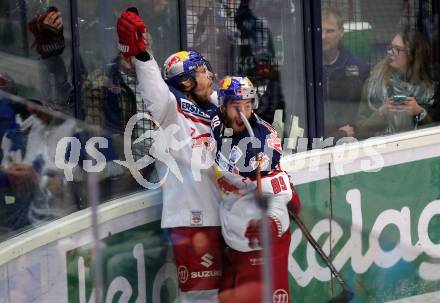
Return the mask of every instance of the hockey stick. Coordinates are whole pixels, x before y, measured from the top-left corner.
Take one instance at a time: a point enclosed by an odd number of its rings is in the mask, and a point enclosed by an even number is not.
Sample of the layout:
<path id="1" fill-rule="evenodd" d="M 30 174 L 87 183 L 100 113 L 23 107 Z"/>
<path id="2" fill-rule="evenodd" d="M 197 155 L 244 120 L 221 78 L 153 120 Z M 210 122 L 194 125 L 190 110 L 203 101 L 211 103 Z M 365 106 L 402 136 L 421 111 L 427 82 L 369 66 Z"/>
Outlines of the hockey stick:
<path id="1" fill-rule="evenodd" d="M 261 161 L 259 153 L 254 157 L 256 158 L 257 166 L 256 178 L 257 182 L 257 190 L 260 195 L 262 191 L 261 184 Z M 244 114 L 240 111 L 239 113 L 244 124 L 249 134 L 252 138 L 256 138 L 251 126 L 248 120 Z M 268 207 L 264 207 L 263 205 L 263 209 L 265 209 Z"/>
<path id="2" fill-rule="evenodd" d="M 259 154 L 258 154 L 254 157 L 256 157 L 257 167 L 257 175 L 256 173 L 257 187 L 258 192 L 260 195 L 262 191 L 261 184 L 261 162 L 260 164 L 261 159 L 259 158 Z M 256 138 L 251 126 L 248 120 L 244 114 L 240 111 L 239 113 L 242 120 L 249 134 L 252 138 Z"/>
<path id="3" fill-rule="evenodd" d="M 256 199 L 263 212 L 262 223 L 262 245 L 263 249 L 262 253 L 263 257 L 263 260 L 272 260 L 271 253 L 271 239 L 269 222 L 267 216 L 266 216 L 268 204 L 266 199 L 261 194 L 262 190 L 261 181 L 261 160 L 258 153 L 256 156 L 257 168 L 256 178 L 257 182 L 257 192 Z M 265 262 L 263 264 L 263 302 L 272 302 L 272 294 L 273 290 L 272 283 L 272 273 L 271 262 Z M 248 120 L 241 111 L 239 113 L 244 124 L 250 136 L 255 139 L 256 138 L 251 126 Z"/>
<path id="4" fill-rule="evenodd" d="M 334 266 L 331 260 L 324 252 L 300 218 L 290 209 L 288 209 L 290 215 L 301 230 L 306 238 L 325 263 L 343 289 L 342 293 L 326 302 L 329 303 L 345 303 L 350 302 L 354 295 L 351 289 Z M 270 259 L 270 244 L 269 223 L 267 220 L 263 220 L 263 256 Z M 257 166 L 257 188 L 258 192 L 257 199 L 263 210 L 267 210 L 267 202 L 261 195 L 261 162 L 258 155 L 256 156 Z M 247 119 L 241 111 L 240 114 L 241 118 L 249 134 L 253 138 L 255 138 L 254 133 Z M 263 268 L 266 287 L 270 287 L 269 280 L 271 276 L 271 269 L 270 268 Z M 271 293 L 271 288 L 265 290 L 266 295 Z M 267 266 L 267 262 L 263 263 Z M 271 302 L 266 300 L 263 302 Z"/>
<path id="5" fill-rule="evenodd" d="M 343 289 L 341 293 L 327 302 L 330 303 L 345 303 L 351 301 L 354 295 L 351 289 L 334 266 L 330 258 L 327 256 L 299 217 L 295 215 L 293 211 L 289 208 L 289 213 L 290 215 L 301 230 L 306 238 L 325 263 Z M 257 198 L 263 210 L 267 210 L 267 202 L 261 196 L 261 164 L 258 155 L 256 157 L 257 165 L 257 185 L 258 193 Z M 263 243 L 263 248 L 268 248 L 270 244 L 269 226 L 267 220 L 263 220 L 263 238 L 268 237 Z M 241 111 L 240 114 L 241 118 L 250 136 L 256 138 L 247 118 Z M 266 270 L 266 274 L 270 273 L 270 269 Z M 266 277 L 266 279 L 272 276 Z"/>
<path id="6" fill-rule="evenodd" d="M 300 218 L 300 217 L 295 214 L 290 208 L 289 213 L 291 217 L 295 222 L 296 224 L 301 230 L 304 235 L 308 241 L 319 255 L 331 272 L 337 281 L 341 286 L 343 290 L 340 294 L 326 302 L 331 303 L 342 303 L 351 301 L 354 295 L 353 291 L 351 289 L 342 277 L 338 270 L 336 269 L 331 260 L 325 253 L 317 242 L 310 233 L 308 229 Z"/>

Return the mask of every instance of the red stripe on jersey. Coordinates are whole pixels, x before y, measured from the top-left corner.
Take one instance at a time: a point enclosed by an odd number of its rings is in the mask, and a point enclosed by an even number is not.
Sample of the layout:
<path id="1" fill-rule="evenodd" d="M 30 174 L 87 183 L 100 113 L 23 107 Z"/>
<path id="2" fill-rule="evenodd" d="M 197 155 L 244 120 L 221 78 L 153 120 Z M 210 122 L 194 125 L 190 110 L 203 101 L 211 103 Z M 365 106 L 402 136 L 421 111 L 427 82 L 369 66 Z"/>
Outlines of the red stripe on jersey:
<path id="1" fill-rule="evenodd" d="M 206 120 L 202 118 L 198 118 L 187 113 L 183 112 L 176 98 L 176 102 L 178 111 L 180 113 L 186 118 L 193 121 L 193 122 L 198 123 L 199 123 L 210 126 L 211 124 L 209 120 Z"/>
<path id="2" fill-rule="evenodd" d="M 198 136 L 193 138 L 193 140 L 199 139 L 202 138 L 206 137 L 204 138 L 209 138 L 211 137 L 210 133 L 204 133 L 206 134 L 202 134 Z"/>
<path id="3" fill-rule="evenodd" d="M 267 128 L 271 133 L 276 133 L 275 129 L 271 126 L 273 125 L 271 125 L 259 117 L 258 116 L 259 120 L 260 124 L 261 124 Z"/>

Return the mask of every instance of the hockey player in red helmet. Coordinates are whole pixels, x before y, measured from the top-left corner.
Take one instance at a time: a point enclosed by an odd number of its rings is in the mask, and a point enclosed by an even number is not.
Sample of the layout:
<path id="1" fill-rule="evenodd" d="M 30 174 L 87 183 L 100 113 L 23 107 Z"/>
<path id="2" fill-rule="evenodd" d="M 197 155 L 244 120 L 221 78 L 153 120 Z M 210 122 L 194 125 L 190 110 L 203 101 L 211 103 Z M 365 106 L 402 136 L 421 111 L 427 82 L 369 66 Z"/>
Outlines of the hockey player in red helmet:
<path id="1" fill-rule="evenodd" d="M 164 129 L 170 126 L 176 126 L 177 132 L 164 140 L 170 143 L 175 139 L 186 143 L 182 146 L 176 147 L 171 144 L 169 153 L 177 162 L 182 178 L 178 178 L 175 174 L 169 173 L 162 187 L 163 193 L 162 228 L 169 229 L 175 257 L 180 291 L 180 302 L 218 302 L 218 291 L 221 275 L 223 241 L 221 235 L 218 209 L 219 193 L 215 185 L 212 166 L 200 169 L 200 177 L 196 177 L 192 168 L 193 161 L 202 153 L 208 154 L 208 144 L 200 144 L 210 137 L 210 127 L 211 117 L 218 108 L 211 102 L 212 88 L 214 76 L 206 59 L 197 51 L 182 51 L 171 55 L 165 62 L 163 68 L 163 79 L 157 63 L 149 50 L 148 40 L 146 39 L 147 27 L 135 8 L 129 8 L 117 20 L 117 29 L 119 41 L 119 48 L 123 55 L 135 65 L 140 90 L 148 111 L 156 122 Z M 156 162 L 159 172 L 167 163 Z"/>

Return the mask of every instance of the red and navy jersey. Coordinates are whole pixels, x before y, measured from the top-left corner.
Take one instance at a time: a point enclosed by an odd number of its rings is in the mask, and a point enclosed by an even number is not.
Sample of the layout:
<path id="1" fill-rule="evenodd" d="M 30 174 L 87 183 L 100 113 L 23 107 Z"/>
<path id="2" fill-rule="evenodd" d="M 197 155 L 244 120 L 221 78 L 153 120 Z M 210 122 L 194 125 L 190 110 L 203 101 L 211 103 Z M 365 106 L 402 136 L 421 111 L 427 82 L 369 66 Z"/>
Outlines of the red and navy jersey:
<path id="1" fill-rule="evenodd" d="M 233 135 L 231 129 L 226 128 L 220 115 L 213 116 L 212 123 L 213 137 L 216 141 L 215 165 L 217 185 L 222 195 L 220 206 L 220 218 L 222 229 L 222 234 L 227 245 L 235 250 L 243 252 L 262 249 L 249 247 L 248 240 L 245 235 L 249 220 L 261 219 L 263 213 L 261 207 L 255 200 L 255 196 L 258 186 L 256 178 L 257 170 L 256 156 L 259 155 L 262 162 L 261 167 L 261 193 L 269 199 L 267 214 L 276 224 L 281 235 L 287 231 L 290 223 L 287 208 L 287 204 L 292 196 L 292 192 L 287 174 L 281 170 L 279 163 L 281 155 L 281 143 L 274 129 L 266 122 L 254 114 L 249 119 L 255 138 L 251 138 L 247 130 L 239 134 Z"/>
<path id="2" fill-rule="evenodd" d="M 264 176 L 268 174 L 272 171 L 278 169 L 282 151 L 281 141 L 272 126 L 254 114 L 250 117 L 249 121 L 255 136 L 254 138 L 250 137 L 250 133 L 246 130 L 239 134 L 232 134 L 232 130 L 227 128 L 223 122 L 223 114 L 219 113 L 213 117 L 211 125 L 213 138 L 216 145 L 215 161 L 220 170 L 227 171 L 237 174 L 243 177 L 255 177 L 257 169 L 257 154 L 260 158 L 261 164 L 261 175 Z"/>

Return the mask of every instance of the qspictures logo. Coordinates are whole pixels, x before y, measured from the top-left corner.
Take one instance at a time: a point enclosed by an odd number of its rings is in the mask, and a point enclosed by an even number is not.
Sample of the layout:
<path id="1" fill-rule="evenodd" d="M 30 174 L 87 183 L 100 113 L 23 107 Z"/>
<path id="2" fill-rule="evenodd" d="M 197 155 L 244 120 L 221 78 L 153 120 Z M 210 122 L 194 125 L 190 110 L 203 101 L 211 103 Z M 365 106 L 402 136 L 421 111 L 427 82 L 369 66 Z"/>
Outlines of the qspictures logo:
<path id="1" fill-rule="evenodd" d="M 123 139 L 123 148 L 125 160 L 117 160 L 109 161 L 101 150 L 113 148 L 106 137 L 92 137 L 87 140 L 85 147 L 77 137 L 65 137 L 58 141 L 55 156 L 55 165 L 64 172 L 66 181 L 73 181 L 74 170 L 79 164 L 84 172 L 95 173 L 102 172 L 108 163 L 112 162 L 128 169 L 138 184 L 148 189 L 158 188 L 163 184 L 170 173 L 181 182 L 184 180 L 182 170 L 189 171 L 194 181 L 200 181 L 202 177 L 202 171 L 211 168 L 216 162 L 220 169 L 236 172 L 249 172 L 255 169 L 256 161 L 251 159 L 246 165 L 245 156 L 248 148 L 263 148 L 264 161 L 263 170 L 272 168 L 271 162 L 274 150 L 281 151 L 281 140 L 274 140 L 274 134 L 269 134 L 262 143 L 258 138 L 245 137 L 237 145 L 231 146 L 232 138 L 226 138 L 220 152 L 216 151 L 216 144 L 209 132 L 205 133 L 200 133 L 192 127 L 188 130 L 189 136 L 176 124 L 170 124 L 164 128 L 147 113 L 138 113 L 130 118 L 125 128 Z M 362 171 L 377 172 L 384 166 L 384 159 L 376 149 L 367 144 L 368 140 L 360 142 L 355 142 L 350 145 L 340 145 L 333 153 L 335 171 L 339 174 L 343 174 L 345 166 L 356 160 L 360 149 L 365 157 L 360 162 Z M 155 182 L 148 180 L 142 175 L 141 170 L 155 163 L 160 163 L 165 169 L 160 178 Z M 140 120 L 148 120 L 156 129 L 147 131 L 133 141 L 133 133 L 137 124 Z M 136 160 L 133 154 L 133 146 L 145 140 L 151 139 L 152 143 L 149 149 L 144 151 L 144 156 Z M 311 171 L 317 170 L 322 163 L 319 157 L 307 168 Z M 297 159 L 295 163 L 295 169 L 303 169 L 307 162 L 303 159 Z M 83 147 L 88 158 L 79 163 L 80 157 Z M 382 143 L 375 146 L 382 147 Z M 223 156 L 229 154 L 229 158 Z"/>

